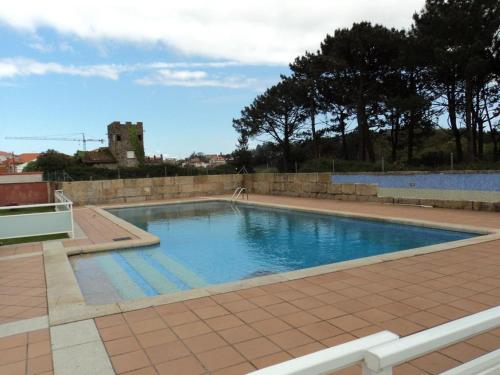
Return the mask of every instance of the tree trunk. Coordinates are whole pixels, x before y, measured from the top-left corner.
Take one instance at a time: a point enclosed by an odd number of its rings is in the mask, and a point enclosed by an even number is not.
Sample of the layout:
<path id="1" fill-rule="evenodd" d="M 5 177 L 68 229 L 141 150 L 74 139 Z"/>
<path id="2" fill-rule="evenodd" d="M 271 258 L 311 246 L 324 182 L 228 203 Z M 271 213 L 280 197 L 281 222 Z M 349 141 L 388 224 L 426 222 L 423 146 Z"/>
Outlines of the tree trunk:
<path id="1" fill-rule="evenodd" d="M 459 162 L 463 161 L 463 154 L 461 140 L 461 135 L 457 125 L 456 103 L 455 88 L 454 82 L 447 90 L 448 111 L 449 115 L 450 124 L 455 141 L 456 155 L 458 163 Z"/>
<path id="2" fill-rule="evenodd" d="M 399 115 L 395 114 L 394 117 L 391 122 L 391 157 L 393 162 L 396 162 L 397 158 L 397 149 L 399 145 Z"/>
<path id="3" fill-rule="evenodd" d="M 474 158 L 475 154 L 474 152 L 475 138 L 472 121 L 473 104 L 473 100 L 472 83 L 470 79 L 467 79 L 465 85 L 465 121 L 467 136 L 467 161 L 471 162 Z"/>
<path id="4" fill-rule="evenodd" d="M 486 116 L 490 131 L 491 138 L 493 143 L 493 160 L 496 161 L 499 159 L 498 140 L 497 135 L 498 137 L 497 131 L 493 126 L 491 121 L 491 117 L 490 117 L 487 103 L 486 99 L 483 95 L 484 106 L 485 104 L 485 110 Z"/>
<path id="5" fill-rule="evenodd" d="M 339 118 L 339 124 L 341 133 L 342 145 L 342 153 L 344 160 L 348 160 L 349 158 L 348 152 L 347 150 L 346 129 L 345 117 L 346 117 L 344 113 L 340 113 Z"/>
<path id="6" fill-rule="evenodd" d="M 361 135 L 361 157 L 364 162 L 369 158 L 371 162 L 375 162 L 375 156 L 372 143 L 371 144 L 370 133 L 366 113 L 366 109 L 365 104 L 360 97 L 357 104 L 357 119 L 358 127 L 360 131 Z"/>
<path id="7" fill-rule="evenodd" d="M 311 110 L 310 119 L 311 117 L 311 128 L 313 143 L 313 150 L 315 158 L 319 158 L 319 143 L 317 137 L 316 129 L 315 114 L 315 110 L 314 105 Z"/>
<path id="8" fill-rule="evenodd" d="M 407 148 L 408 146 L 407 153 L 407 161 L 409 164 L 412 163 L 413 159 L 414 139 L 414 131 L 416 119 L 416 115 L 414 110 L 412 109 L 410 112 L 408 126 L 408 138 L 407 142 L 408 142 Z"/>

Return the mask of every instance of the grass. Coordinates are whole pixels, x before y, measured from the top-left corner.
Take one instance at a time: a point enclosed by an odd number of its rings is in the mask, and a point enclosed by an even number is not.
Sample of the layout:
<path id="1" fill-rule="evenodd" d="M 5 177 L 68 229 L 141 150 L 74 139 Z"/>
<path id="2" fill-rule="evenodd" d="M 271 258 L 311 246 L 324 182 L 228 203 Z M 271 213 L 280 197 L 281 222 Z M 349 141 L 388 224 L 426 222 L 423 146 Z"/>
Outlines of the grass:
<path id="1" fill-rule="evenodd" d="M 22 237 L 18 238 L 4 239 L 0 240 L 0 246 L 11 245 L 25 243 L 44 241 L 62 239 L 68 238 L 68 236 L 65 232 L 60 234 L 42 235 L 38 236 Z"/>
<path id="2" fill-rule="evenodd" d="M 12 206 L 12 208 L 7 210 L 0 210 L 0 216 L 14 215 L 23 214 L 39 213 L 48 212 L 53 212 L 55 207 L 51 206 L 43 207 L 21 208 L 16 208 L 16 206 Z"/>

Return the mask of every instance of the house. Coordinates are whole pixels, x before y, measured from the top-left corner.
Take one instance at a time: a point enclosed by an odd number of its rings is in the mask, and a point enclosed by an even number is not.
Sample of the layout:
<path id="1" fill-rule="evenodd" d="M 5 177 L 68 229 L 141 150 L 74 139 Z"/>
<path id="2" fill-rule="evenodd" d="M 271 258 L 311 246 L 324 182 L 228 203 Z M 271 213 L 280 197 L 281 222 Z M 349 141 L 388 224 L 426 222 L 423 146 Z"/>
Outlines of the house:
<path id="1" fill-rule="evenodd" d="M 24 168 L 28 165 L 28 163 L 36 161 L 39 155 L 39 153 L 24 153 L 17 155 L 15 159 L 16 171 L 18 173 L 22 173 Z"/>

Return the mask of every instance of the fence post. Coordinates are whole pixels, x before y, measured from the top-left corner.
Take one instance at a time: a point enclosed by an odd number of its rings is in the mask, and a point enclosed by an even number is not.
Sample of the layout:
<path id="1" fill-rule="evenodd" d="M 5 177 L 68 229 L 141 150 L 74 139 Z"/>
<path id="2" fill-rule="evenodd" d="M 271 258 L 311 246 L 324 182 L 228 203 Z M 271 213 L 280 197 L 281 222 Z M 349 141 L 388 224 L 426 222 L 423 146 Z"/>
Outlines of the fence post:
<path id="1" fill-rule="evenodd" d="M 454 168 L 454 156 L 452 151 L 450 154 L 450 169 L 453 170 Z"/>
<path id="2" fill-rule="evenodd" d="M 335 172 L 335 161 L 336 160 L 332 159 L 332 174 L 336 173 Z"/>
<path id="3" fill-rule="evenodd" d="M 385 171 L 384 158 L 382 155 L 381 162 L 381 167 L 383 174 Z"/>

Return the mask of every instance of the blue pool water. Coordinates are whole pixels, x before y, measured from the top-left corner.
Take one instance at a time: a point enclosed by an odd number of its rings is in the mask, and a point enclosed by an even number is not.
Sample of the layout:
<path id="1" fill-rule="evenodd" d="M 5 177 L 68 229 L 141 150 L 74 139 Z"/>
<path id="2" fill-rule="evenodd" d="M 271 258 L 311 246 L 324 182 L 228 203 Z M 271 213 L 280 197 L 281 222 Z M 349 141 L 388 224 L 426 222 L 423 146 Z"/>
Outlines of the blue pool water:
<path id="1" fill-rule="evenodd" d="M 327 215 L 238 204 L 234 206 L 226 202 L 203 202 L 171 205 L 112 209 L 111 213 L 159 237 L 162 241 L 156 246 L 70 257 L 83 293 L 89 303 L 101 303 L 127 299 L 132 299 L 234 281 L 257 276 L 300 269 L 369 256 L 473 237 L 475 234 Z"/>

